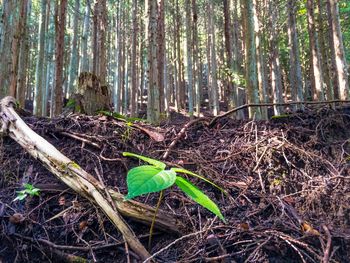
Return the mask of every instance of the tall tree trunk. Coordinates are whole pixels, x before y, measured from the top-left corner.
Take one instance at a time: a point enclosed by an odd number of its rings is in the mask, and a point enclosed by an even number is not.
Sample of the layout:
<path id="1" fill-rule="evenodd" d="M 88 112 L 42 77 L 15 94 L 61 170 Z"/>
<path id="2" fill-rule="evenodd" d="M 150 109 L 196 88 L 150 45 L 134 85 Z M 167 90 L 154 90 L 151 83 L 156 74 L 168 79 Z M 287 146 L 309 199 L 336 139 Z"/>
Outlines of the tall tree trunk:
<path id="1" fill-rule="evenodd" d="M 293 101 L 304 101 L 303 92 L 303 85 L 301 68 L 299 51 L 298 42 L 298 36 L 296 24 L 296 0 L 288 0 L 288 35 L 289 47 L 290 69 L 290 77 L 291 95 Z"/>
<path id="2" fill-rule="evenodd" d="M 196 0 L 192 0 L 192 4 L 193 24 L 193 55 L 194 77 L 194 85 L 196 116 L 199 117 L 200 115 L 201 107 L 201 92 L 200 88 L 201 72 L 199 69 L 199 51 L 200 53 L 199 47 L 198 26 L 198 9 L 197 5 Z"/>
<path id="3" fill-rule="evenodd" d="M 329 51 L 328 47 L 325 42 L 326 38 L 325 34 L 324 21 L 325 16 L 323 10 L 323 1 L 325 0 L 317 0 L 318 14 L 318 20 L 317 18 L 318 23 L 319 41 L 320 53 L 322 61 L 322 63 L 323 75 L 326 86 L 326 94 L 327 100 L 333 100 L 334 96 L 333 95 L 333 88 L 331 78 L 331 71 L 329 63 Z"/>
<path id="4" fill-rule="evenodd" d="M 321 60 L 319 49 L 318 38 L 315 23 L 314 4 L 314 0 L 307 0 L 307 8 L 308 28 L 309 36 L 310 50 L 311 72 L 311 81 L 313 97 L 314 100 L 324 100 L 323 77 L 322 73 Z"/>
<path id="5" fill-rule="evenodd" d="M 73 36 L 71 52 L 69 69 L 68 84 L 68 96 L 70 96 L 73 92 L 74 94 L 74 85 L 77 85 L 76 81 L 78 74 L 78 37 L 79 31 L 78 33 L 79 25 L 79 16 L 80 4 L 80 0 L 75 0 L 74 10 L 73 29 Z"/>
<path id="6" fill-rule="evenodd" d="M 50 38 L 49 38 L 45 40 L 45 48 L 43 64 L 44 64 L 43 69 L 43 73 L 42 84 L 43 88 L 42 105 L 41 104 L 42 110 L 42 116 L 47 116 L 48 99 L 48 95 L 49 91 L 48 92 L 47 77 L 48 67 L 49 61 L 48 59 L 50 51 L 49 52 L 50 44 Z M 46 39 L 49 34 L 49 26 L 51 18 L 50 13 L 51 1 L 48 1 L 48 3 L 46 13 L 45 32 L 47 32 L 46 37 Z"/>
<path id="7" fill-rule="evenodd" d="M 237 106 L 237 94 L 236 85 L 235 85 L 232 77 L 233 73 L 233 55 L 232 46 L 233 48 L 232 39 L 232 34 L 231 29 L 232 27 L 230 13 L 231 15 L 230 8 L 230 0 L 224 0 L 223 2 L 224 14 L 224 29 L 225 43 L 227 66 L 228 71 L 227 86 L 229 104 L 228 105 L 231 110 Z"/>
<path id="8" fill-rule="evenodd" d="M 165 19 L 164 0 L 158 0 L 158 18 L 157 41 L 158 45 L 157 54 L 158 82 L 159 92 L 159 109 L 160 113 L 164 113 L 165 111 L 165 73 L 164 75 L 166 63 L 165 62 Z"/>
<path id="9" fill-rule="evenodd" d="M 100 80 L 102 85 L 106 85 L 107 83 L 107 55 L 106 40 L 107 20 L 108 16 L 107 11 L 107 7 L 106 0 L 99 0 L 100 7 L 99 26 L 98 30 L 99 36 L 99 40 L 98 38 L 99 44 L 98 43 L 99 49 L 99 72 Z"/>
<path id="10" fill-rule="evenodd" d="M 45 44 L 45 37 L 46 31 L 45 33 L 46 25 L 46 18 L 47 0 L 41 0 L 41 9 L 40 24 L 39 33 L 38 54 L 36 68 L 35 86 L 34 107 L 34 114 L 37 115 L 41 116 L 42 114 L 42 105 L 44 89 L 43 77 L 44 71 L 43 72 L 44 66 Z"/>
<path id="11" fill-rule="evenodd" d="M 267 84 L 265 78 L 264 57 L 262 43 L 262 36 L 261 27 L 260 25 L 258 13 L 259 13 L 257 3 L 259 2 L 256 0 L 254 0 L 253 3 L 255 7 L 254 10 L 254 18 L 255 38 L 256 50 L 257 72 L 257 79 L 258 83 L 259 95 L 260 102 L 264 103 L 268 102 L 267 91 Z M 264 119 L 268 119 L 267 110 L 268 109 L 264 107 L 262 108 L 261 109 L 261 118 Z"/>
<path id="12" fill-rule="evenodd" d="M 330 1 L 328 0 L 326 2 L 327 9 L 327 13 L 328 31 L 327 38 L 330 48 L 330 75 L 333 87 L 333 93 L 334 99 L 339 99 L 339 86 L 337 74 L 336 56 L 334 46 L 333 34 L 332 23 L 332 15 Z"/>
<path id="13" fill-rule="evenodd" d="M 185 88 L 183 84 L 183 69 L 182 65 L 181 48 L 181 38 L 180 34 L 181 30 L 181 17 L 179 5 L 179 0 L 176 0 L 175 7 L 176 5 L 176 29 L 177 27 L 176 34 L 176 42 L 177 54 L 178 74 L 178 92 L 177 96 L 178 106 L 178 110 L 185 108 Z"/>
<path id="14" fill-rule="evenodd" d="M 55 84 L 54 89 L 55 95 L 53 109 L 53 116 L 57 116 L 62 113 L 63 103 L 63 73 L 64 51 L 64 37 L 66 18 L 67 0 L 57 0 L 55 8 L 55 25 L 56 37 L 55 46 L 56 52 L 55 57 L 56 61 Z"/>
<path id="15" fill-rule="evenodd" d="M 277 23 L 278 15 L 277 2 L 271 2 L 270 5 L 270 15 L 271 25 L 270 44 L 271 66 L 271 82 L 273 101 L 275 103 L 282 103 L 283 101 L 282 93 L 283 93 L 282 83 L 282 79 L 279 55 L 278 38 Z M 280 115 L 282 110 L 280 106 L 274 106 L 274 115 Z"/>
<path id="16" fill-rule="evenodd" d="M 253 0 L 243 0 L 243 8 L 242 13 L 245 20 L 245 51 L 246 83 L 247 95 L 248 103 L 259 103 L 258 90 L 257 75 L 256 52 L 255 34 L 254 27 L 254 7 Z M 255 119 L 260 119 L 260 112 L 258 108 L 249 107 L 249 117 L 253 118 L 255 114 Z"/>
<path id="17" fill-rule="evenodd" d="M 121 65 L 120 61 L 121 59 L 121 45 L 122 41 L 121 32 L 121 13 L 122 15 L 121 1 L 119 1 L 118 6 L 118 10 L 116 20 L 116 25 L 115 46 L 115 55 L 116 63 L 115 67 L 114 86 L 113 98 L 114 106 L 114 112 L 119 113 L 120 111 L 120 96 L 121 92 L 120 81 L 120 77 L 121 69 L 120 71 Z"/>
<path id="18" fill-rule="evenodd" d="M 17 97 L 16 97 L 22 107 L 26 106 L 25 105 L 25 101 L 26 83 L 28 67 L 29 57 L 29 48 L 30 44 L 29 41 L 28 26 L 30 17 L 31 9 L 30 11 L 31 4 L 31 0 L 28 0 L 27 5 L 27 9 L 25 14 L 23 18 L 23 29 L 20 47 L 19 67 L 18 74 L 17 93 Z"/>
<path id="19" fill-rule="evenodd" d="M 336 73 L 339 91 L 339 98 L 343 100 L 349 99 L 348 67 L 345 56 L 341 31 L 339 13 L 338 0 L 329 0 L 329 5 L 331 20 L 332 34 L 334 54 L 335 54 Z"/>
<path id="20" fill-rule="evenodd" d="M 12 41 L 12 64 L 10 80 L 10 90 L 9 95 L 13 97 L 16 97 L 17 85 L 18 65 L 20 50 L 20 45 L 22 41 L 25 22 L 26 21 L 27 7 L 27 0 L 22 0 L 21 4 L 20 5 L 20 11 L 19 16 L 17 20 L 16 30 Z"/>
<path id="21" fill-rule="evenodd" d="M 193 115 L 193 75 L 192 54 L 192 36 L 191 32 L 192 26 L 191 27 L 192 22 L 191 9 L 191 5 L 190 0 L 185 0 L 185 7 L 186 25 L 185 29 L 186 33 L 186 49 L 187 65 L 186 72 L 187 70 L 188 98 L 188 111 L 191 118 Z"/>
<path id="22" fill-rule="evenodd" d="M 216 41 L 214 19 L 214 12 L 213 3 L 211 0 L 208 5 L 209 10 L 208 11 L 209 19 L 208 23 L 209 33 L 211 38 L 210 47 L 211 55 L 210 53 L 211 61 L 211 70 L 210 74 L 211 78 L 211 85 L 213 108 L 213 114 L 214 116 L 218 115 L 220 109 L 219 108 L 219 93 L 217 81 L 217 71 L 216 50 Z"/>
<path id="23" fill-rule="evenodd" d="M 156 124 L 159 120 L 160 115 L 159 94 L 159 86 L 157 74 L 157 68 L 158 70 L 157 63 L 157 0 L 148 0 L 148 11 L 147 9 L 148 15 L 147 24 L 148 30 L 148 47 L 148 92 L 147 115 L 147 119 L 151 122 Z"/>
<path id="24" fill-rule="evenodd" d="M 82 60 L 81 64 L 81 68 L 80 72 L 88 72 L 89 70 L 89 63 L 88 46 L 88 42 L 90 27 L 90 12 L 91 14 L 90 5 L 90 1 L 88 0 L 87 1 L 85 9 L 84 19 L 83 32 L 81 42 Z"/>
<path id="25" fill-rule="evenodd" d="M 2 31 L 0 51 L 1 62 L 0 65 L 0 97 L 8 95 L 8 90 L 10 83 L 10 75 L 12 59 L 11 58 L 11 52 L 8 51 L 11 50 L 11 41 L 9 41 L 13 36 L 14 21 L 15 9 L 15 5 L 14 1 L 3 1 L 2 16 Z"/>
<path id="26" fill-rule="evenodd" d="M 138 95 L 137 92 L 137 76 L 138 78 L 137 71 L 137 48 L 138 44 L 137 40 L 138 32 L 137 15 L 138 5 L 138 0 L 133 0 L 132 5 L 132 26 L 133 30 L 132 31 L 132 48 L 131 53 L 132 51 L 131 58 L 131 84 L 130 105 L 130 113 L 131 117 L 136 117 L 137 115 L 137 111 L 136 113 Z"/>

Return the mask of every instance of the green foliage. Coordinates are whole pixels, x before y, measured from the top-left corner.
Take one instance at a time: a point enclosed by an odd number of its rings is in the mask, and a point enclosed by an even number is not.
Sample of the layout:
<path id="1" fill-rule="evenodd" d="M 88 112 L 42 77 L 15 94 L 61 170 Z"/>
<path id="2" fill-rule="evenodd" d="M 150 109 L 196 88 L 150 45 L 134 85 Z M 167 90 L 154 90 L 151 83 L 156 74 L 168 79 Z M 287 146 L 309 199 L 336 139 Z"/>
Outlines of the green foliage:
<path id="1" fill-rule="evenodd" d="M 40 189 L 34 187 L 33 185 L 27 183 L 23 185 L 24 189 L 20 191 L 16 191 L 17 193 L 17 197 L 12 201 L 16 201 L 18 200 L 22 201 L 23 200 L 29 195 L 33 197 L 34 196 L 39 196 L 40 192 Z"/>
<path id="2" fill-rule="evenodd" d="M 123 152 L 123 156 L 128 157 L 134 157 L 146 162 L 160 169 L 165 169 L 166 165 L 166 164 L 160 161 L 150 158 L 140 155 L 135 154 L 133 153 L 127 152 Z"/>
<path id="3" fill-rule="evenodd" d="M 176 179 L 176 172 L 172 170 L 164 170 L 160 168 L 154 166 L 148 165 L 142 165 L 144 166 L 139 166 L 132 169 L 128 172 L 127 180 L 128 190 L 129 190 L 126 199 L 130 199 L 140 195 L 154 192 L 158 192 L 167 188 L 168 188 L 174 184 Z"/>
<path id="4" fill-rule="evenodd" d="M 177 176 L 176 179 L 176 185 L 192 199 L 199 204 L 206 208 L 214 214 L 224 221 L 226 221 L 225 220 L 219 208 L 218 207 L 211 199 L 195 186 L 184 178 Z"/>
<path id="5" fill-rule="evenodd" d="M 184 178 L 177 175 L 177 173 L 184 173 L 198 178 L 210 184 L 224 192 L 224 190 L 212 182 L 205 178 L 192 172 L 182 168 L 172 168 L 168 170 L 165 170 L 166 164 L 160 161 L 147 157 L 124 151 L 123 156 L 134 157 L 144 161 L 152 165 L 142 165 L 129 170 L 127 177 L 128 195 L 127 193 L 126 200 L 145 194 L 158 192 L 168 188 L 175 184 L 191 198 L 196 202 L 210 211 L 224 221 L 225 220 L 219 208 L 211 199 L 195 186 Z"/>
<path id="6" fill-rule="evenodd" d="M 112 112 L 101 110 L 102 111 L 98 111 L 98 113 L 106 116 L 113 117 L 115 119 L 123 121 L 130 123 L 133 123 L 137 121 L 145 122 L 147 121 L 141 118 L 136 118 L 134 117 L 130 118 L 123 115 L 119 113 Z"/>

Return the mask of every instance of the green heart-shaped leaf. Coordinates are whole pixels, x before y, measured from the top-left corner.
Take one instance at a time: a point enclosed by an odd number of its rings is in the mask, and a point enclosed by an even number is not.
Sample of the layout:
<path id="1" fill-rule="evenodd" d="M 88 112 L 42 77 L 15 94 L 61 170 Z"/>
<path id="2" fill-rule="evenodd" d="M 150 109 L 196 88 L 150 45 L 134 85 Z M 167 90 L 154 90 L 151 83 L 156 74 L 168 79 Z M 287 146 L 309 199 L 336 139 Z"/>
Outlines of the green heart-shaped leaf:
<path id="1" fill-rule="evenodd" d="M 163 169 L 165 169 L 166 165 L 166 164 L 160 161 L 150 158 L 140 155 L 135 154 L 133 153 L 127 152 L 123 152 L 123 156 L 134 157 L 142 160 L 148 163 L 153 165 L 158 168 Z"/>
<path id="2" fill-rule="evenodd" d="M 167 188 L 171 186 L 175 183 L 176 177 L 176 173 L 171 170 L 164 170 L 153 166 L 147 165 L 136 167 L 128 172 L 127 178 L 128 194 L 125 199 L 130 199 L 140 195 L 154 192 L 158 192 Z"/>
<path id="3" fill-rule="evenodd" d="M 183 191 L 192 199 L 196 202 L 210 211 L 214 214 L 216 215 L 225 222 L 225 219 L 217 205 L 206 195 L 204 193 L 191 183 L 185 179 L 179 176 L 177 176 L 175 182 L 178 187 Z"/>

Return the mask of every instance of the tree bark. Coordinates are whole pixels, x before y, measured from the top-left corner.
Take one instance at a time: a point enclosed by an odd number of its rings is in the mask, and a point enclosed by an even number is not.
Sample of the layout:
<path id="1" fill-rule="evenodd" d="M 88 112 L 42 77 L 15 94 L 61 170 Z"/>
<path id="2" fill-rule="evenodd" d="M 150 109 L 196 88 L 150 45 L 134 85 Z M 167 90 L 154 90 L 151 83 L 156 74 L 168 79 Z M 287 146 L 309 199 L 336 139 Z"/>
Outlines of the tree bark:
<path id="1" fill-rule="evenodd" d="M 91 1 L 87 0 L 84 17 L 83 31 L 82 35 L 81 44 L 82 57 L 81 68 L 80 72 L 88 72 L 89 70 L 89 66 L 88 47 L 88 42 L 90 27 L 90 12 L 91 14 L 90 6 L 91 8 L 90 2 Z"/>
<path id="2" fill-rule="evenodd" d="M 264 54 L 263 55 L 262 38 L 263 34 L 262 33 L 258 14 L 259 12 L 257 2 L 258 4 L 258 0 L 254 0 L 254 18 L 255 38 L 256 50 L 257 72 L 257 77 L 259 94 L 259 98 L 261 103 L 266 103 L 268 102 L 267 91 L 267 84 L 265 79 Z M 266 120 L 267 118 L 268 120 L 267 110 L 266 108 L 262 108 L 261 111 L 261 118 Z"/>
<path id="3" fill-rule="evenodd" d="M 303 85 L 301 68 L 299 51 L 298 42 L 298 36 L 296 24 L 296 0 L 288 0 L 288 39 L 289 47 L 290 69 L 290 76 L 291 96 L 293 101 L 304 101 L 303 92 Z M 298 108 L 297 104 L 295 107 Z"/>
<path id="4" fill-rule="evenodd" d="M 245 55 L 246 79 L 247 99 L 248 103 L 259 103 L 258 90 L 257 75 L 256 52 L 255 34 L 254 27 L 254 7 L 253 0 L 243 0 L 243 8 L 242 13 L 245 20 Z M 249 118 L 253 118 L 255 116 L 256 119 L 260 119 L 260 110 L 257 108 L 249 108 Z"/>
<path id="5" fill-rule="evenodd" d="M 71 52 L 69 69 L 68 84 L 68 96 L 69 96 L 74 93 L 75 88 L 73 86 L 77 84 L 76 81 L 78 74 L 78 67 L 79 69 L 78 62 L 78 40 L 79 20 L 80 0 L 75 0 L 74 10 L 73 27 L 73 36 Z"/>
<path id="6" fill-rule="evenodd" d="M 345 56 L 341 31 L 339 13 L 338 0 L 328 0 L 330 9 L 331 19 L 332 35 L 333 43 L 333 47 L 335 55 L 336 72 L 339 91 L 339 98 L 342 100 L 346 100 L 349 98 L 348 67 Z"/>
<path id="7" fill-rule="evenodd" d="M 45 33 L 46 25 L 46 18 L 47 0 L 42 0 L 41 3 L 41 7 L 40 26 L 39 30 L 38 53 L 36 68 L 35 86 L 34 109 L 34 114 L 40 116 L 42 115 L 42 106 L 44 89 L 43 76 L 44 63 L 45 47 L 45 37 L 46 31 Z"/>
<path id="8" fill-rule="evenodd" d="M 321 60 L 320 56 L 318 38 L 315 23 L 314 4 L 314 0 L 307 0 L 307 10 L 308 28 L 309 36 L 310 50 L 311 72 L 311 81 L 313 100 L 324 100 L 323 76 L 321 64 Z"/>
<path id="9" fill-rule="evenodd" d="M 271 83 L 273 102 L 276 103 L 282 103 L 283 101 L 282 92 L 283 94 L 281 70 L 279 56 L 277 22 L 278 17 L 277 2 L 272 2 L 269 7 L 270 13 L 270 24 L 271 28 L 270 41 L 270 46 L 271 68 Z M 280 115 L 282 109 L 278 106 L 274 106 L 274 115 Z"/>
<path id="10" fill-rule="evenodd" d="M 25 103 L 26 83 L 28 67 L 29 57 L 29 50 L 30 42 L 29 44 L 28 23 L 28 18 L 31 11 L 30 9 L 31 5 L 31 0 L 28 0 L 27 5 L 27 9 L 24 17 L 23 18 L 24 22 L 23 23 L 23 29 L 20 48 L 19 63 L 17 90 L 17 96 L 16 98 L 19 102 L 20 104 L 24 109 Z"/>
<path id="11" fill-rule="evenodd" d="M 137 12 L 138 8 L 138 0 L 133 0 L 132 5 L 132 29 L 133 27 L 132 34 L 132 39 L 131 70 L 131 78 L 130 109 L 130 113 L 131 117 L 136 117 L 137 115 L 136 108 L 137 110 L 137 101 L 138 97 L 137 86 L 137 80 L 138 76 L 137 71 L 138 71 L 137 66 L 137 49 L 138 43 L 137 39 L 138 33 Z"/>
<path id="12" fill-rule="evenodd" d="M 185 0 L 185 8 L 186 24 L 185 28 L 186 36 L 186 43 L 185 41 L 186 49 L 187 64 L 186 67 L 187 77 L 188 87 L 187 85 L 188 91 L 188 112 L 191 118 L 193 117 L 193 111 L 194 113 L 193 106 L 193 73 L 192 52 L 192 26 L 191 5 L 190 0 Z"/>
<path id="13" fill-rule="evenodd" d="M 17 20 L 17 23 L 15 33 L 13 37 L 12 44 L 12 64 L 10 82 L 10 90 L 9 94 L 13 97 L 17 97 L 17 83 L 18 69 L 18 65 L 20 50 L 20 45 L 22 41 L 27 11 L 27 0 L 23 0 L 20 5 L 20 9 L 19 16 Z"/>
<path id="14" fill-rule="evenodd" d="M 208 5 L 208 20 L 209 18 L 208 25 L 210 37 L 210 48 L 211 68 L 210 75 L 211 79 L 211 83 L 212 103 L 213 101 L 212 110 L 214 116 L 215 116 L 219 114 L 219 93 L 217 79 L 217 70 L 216 49 L 216 41 L 214 19 L 214 10 L 213 3 L 211 0 Z"/>
<path id="15" fill-rule="evenodd" d="M 157 72 L 158 67 L 157 64 L 157 0 L 148 0 L 148 11 L 147 9 L 148 15 L 147 23 L 148 31 L 148 95 L 147 114 L 147 118 L 150 122 L 154 123 L 158 123 L 160 116 L 159 86 Z"/>
<path id="16" fill-rule="evenodd" d="M 63 103 L 63 73 L 64 51 L 64 37 L 66 18 L 67 0 L 57 0 L 55 10 L 55 22 L 56 40 L 55 42 L 56 52 L 55 56 L 56 62 L 55 87 L 54 88 L 55 95 L 53 109 L 53 116 L 57 116 L 62 113 Z"/>

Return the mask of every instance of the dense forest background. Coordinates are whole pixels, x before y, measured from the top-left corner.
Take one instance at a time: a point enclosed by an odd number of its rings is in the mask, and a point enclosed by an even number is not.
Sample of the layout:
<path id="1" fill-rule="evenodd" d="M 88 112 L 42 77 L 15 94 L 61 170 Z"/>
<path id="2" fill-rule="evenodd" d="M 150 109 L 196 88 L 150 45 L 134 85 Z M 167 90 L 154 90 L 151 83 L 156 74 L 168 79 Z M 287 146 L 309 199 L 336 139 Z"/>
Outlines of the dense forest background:
<path id="1" fill-rule="evenodd" d="M 123 1 L 63 0 L 2 0 L 1 4 L 0 43 L 0 97 L 7 95 L 16 96 L 21 106 L 32 102 L 34 114 L 42 116 L 56 116 L 62 113 L 64 102 L 79 92 L 79 82 L 83 82 L 85 78 L 91 78 L 94 86 L 107 87 L 106 93 L 115 112 L 134 117 L 147 112 L 147 120 L 156 123 L 167 116 L 171 110 L 181 111 L 192 116 L 199 116 L 204 111 L 217 115 L 222 111 L 247 103 L 279 103 L 293 101 L 347 100 L 349 96 L 349 79 L 347 62 L 350 58 L 350 2 L 346 0 L 248 0 L 244 1 L 236 0 L 210 1 L 200 0 L 127 0 Z M 268 111 L 257 107 L 249 109 L 249 116 L 265 120 L 268 116 Z M 282 109 L 276 105 L 273 114 L 281 114 Z M 243 118 L 242 114 L 238 114 L 236 118 Z"/>

